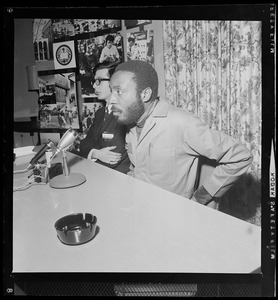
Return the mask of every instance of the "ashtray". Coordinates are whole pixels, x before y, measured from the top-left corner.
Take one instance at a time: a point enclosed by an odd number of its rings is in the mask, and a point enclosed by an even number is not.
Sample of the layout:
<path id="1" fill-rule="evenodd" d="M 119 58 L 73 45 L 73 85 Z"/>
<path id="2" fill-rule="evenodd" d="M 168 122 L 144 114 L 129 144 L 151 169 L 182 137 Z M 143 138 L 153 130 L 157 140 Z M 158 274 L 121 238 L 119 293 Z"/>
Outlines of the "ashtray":
<path id="1" fill-rule="evenodd" d="M 96 232 L 96 228 L 97 218 L 91 214 L 85 213 L 85 218 L 81 212 L 77 214 L 73 214 L 65 216 L 56 221 L 54 226 L 57 232 L 58 237 L 62 243 L 69 245 L 79 245 L 88 242 L 94 238 Z"/>

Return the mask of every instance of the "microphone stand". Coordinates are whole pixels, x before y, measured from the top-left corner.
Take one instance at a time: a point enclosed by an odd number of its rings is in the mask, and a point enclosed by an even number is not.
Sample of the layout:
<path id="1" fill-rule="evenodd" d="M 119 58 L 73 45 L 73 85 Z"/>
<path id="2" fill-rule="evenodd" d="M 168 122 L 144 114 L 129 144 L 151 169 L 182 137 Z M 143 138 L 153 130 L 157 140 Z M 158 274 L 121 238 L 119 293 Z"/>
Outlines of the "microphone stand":
<path id="1" fill-rule="evenodd" d="M 64 174 L 61 174 L 56 176 L 51 179 L 49 183 L 52 188 L 56 188 L 61 189 L 65 188 L 74 187 L 80 185 L 86 181 L 86 177 L 84 175 L 77 173 L 70 173 L 68 167 L 66 154 L 66 150 L 62 149 L 62 157 Z"/>
<path id="2" fill-rule="evenodd" d="M 69 176 L 69 171 L 67 163 L 66 151 L 64 150 L 62 150 L 62 156 L 63 164 L 64 168 L 65 176 Z"/>

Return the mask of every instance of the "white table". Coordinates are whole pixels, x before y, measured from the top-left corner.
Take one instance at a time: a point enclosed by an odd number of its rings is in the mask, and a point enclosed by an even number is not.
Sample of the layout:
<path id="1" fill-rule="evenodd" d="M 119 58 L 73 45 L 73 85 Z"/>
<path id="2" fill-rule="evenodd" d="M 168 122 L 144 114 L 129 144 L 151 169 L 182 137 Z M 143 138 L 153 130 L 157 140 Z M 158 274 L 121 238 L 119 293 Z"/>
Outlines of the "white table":
<path id="1" fill-rule="evenodd" d="M 13 193 L 13 273 L 37 272 L 127 272 L 200 273 L 250 273 L 261 267 L 261 228 L 187 199 L 82 158 L 71 153 L 67 153 L 70 172 L 81 173 L 86 176 L 86 182 L 79 186 L 66 189 L 54 189 L 48 185 L 35 185 L 26 190 Z M 84 245 L 70 246 L 61 243 L 56 234 L 54 224 L 60 218 L 71 213 L 91 213 L 97 217 L 99 230 L 94 239 Z M 30 161 L 31 157 L 16 158 L 16 169 L 22 169 L 23 165 Z M 18 186 L 25 180 L 29 172 L 14 176 L 14 185 Z M 55 160 L 62 162 L 61 154 Z"/>

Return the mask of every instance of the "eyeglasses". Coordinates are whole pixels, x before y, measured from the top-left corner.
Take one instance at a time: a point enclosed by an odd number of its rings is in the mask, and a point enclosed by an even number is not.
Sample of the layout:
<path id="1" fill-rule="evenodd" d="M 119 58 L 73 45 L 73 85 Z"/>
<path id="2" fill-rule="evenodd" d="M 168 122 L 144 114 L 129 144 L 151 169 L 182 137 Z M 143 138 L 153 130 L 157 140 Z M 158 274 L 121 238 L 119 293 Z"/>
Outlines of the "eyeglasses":
<path id="1" fill-rule="evenodd" d="M 100 78 L 96 79 L 96 80 L 92 82 L 92 85 L 96 84 L 96 86 L 99 86 L 100 85 L 102 81 L 110 81 L 110 78 Z"/>

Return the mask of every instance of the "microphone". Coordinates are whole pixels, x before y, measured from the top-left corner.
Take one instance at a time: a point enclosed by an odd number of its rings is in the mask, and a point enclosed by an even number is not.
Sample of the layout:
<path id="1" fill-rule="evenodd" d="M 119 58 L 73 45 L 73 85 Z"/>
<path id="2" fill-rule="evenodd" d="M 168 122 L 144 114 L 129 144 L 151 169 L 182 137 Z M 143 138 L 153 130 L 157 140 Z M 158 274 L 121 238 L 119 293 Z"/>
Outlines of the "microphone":
<path id="1" fill-rule="evenodd" d="M 43 146 L 31 160 L 29 163 L 28 167 L 26 168 L 28 169 L 34 165 L 34 164 L 38 162 L 38 161 L 45 153 L 47 149 L 51 147 L 54 144 L 50 139 L 49 142 Z"/>
<path id="2" fill-rule="evenodd" d="M 68 168 L 66 156 L 66 151 L 65 151 L 76 139 L 79 135 L 78 133 L 71 128 L 69 128 L 62 137 L 59 142 L 57 146 L 57 149 L 55 153 L 52 157 L 51 160 L 61 151 L 63 151 L 62 155 L 63 161 L 63 167 L 64 171 L 63 174 L 58 175 L 50 179 L 50 187 L 55 188 L 61 189 L 73 187 L 77 186 L 84 183 L 86 181 L 86 177 L 84 175 L 77 173 L 70 173 Z"/>
<path id="3" fill-rule="evenodd" d="M 54 158 L 60 151 L 64 150 L 70 146 L 75 140 L 78 137 L 78 133 L 71 128 L 69 128 L 64 134 L 60 140 L 57 146 L 57 149 L 55 153 L 52 158 Z"/>

